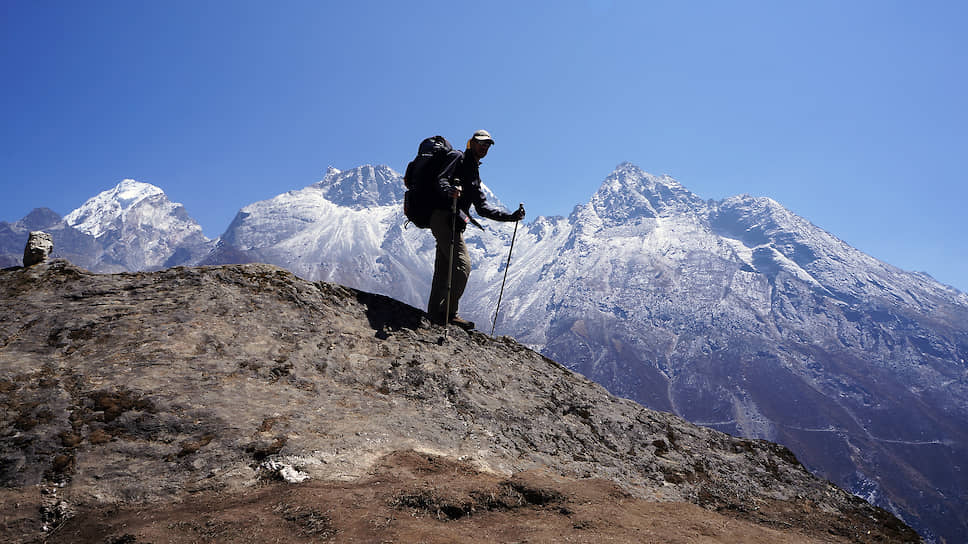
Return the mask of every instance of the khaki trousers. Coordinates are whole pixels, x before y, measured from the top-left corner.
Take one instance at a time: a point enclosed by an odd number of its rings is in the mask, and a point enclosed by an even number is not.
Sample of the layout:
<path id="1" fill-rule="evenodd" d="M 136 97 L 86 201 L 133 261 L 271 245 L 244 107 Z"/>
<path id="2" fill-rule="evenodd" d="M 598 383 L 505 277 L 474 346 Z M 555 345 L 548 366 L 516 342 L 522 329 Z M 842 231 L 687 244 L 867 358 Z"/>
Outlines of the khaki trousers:
<path id="1" fill-rule="evenodd" d="M 436 241 L 436 252 L 434 272 L 427 311 L 430 316 L 444 318 L 447 297 L 447 268 L 450 260 L 452 239 L 454 244 L 453 251 L 454 258 L 450 297 L 450 308 L 446 315 L 450 318 L 457 314 L 460 299 L 466 286 L 471 270 L 470 257 L 463 239 L 462 222 L 458 221 L 458 233 L 452 233 L 453 218 L 449 210 L 435 210 L 431 217 L 430 227 Z"/>

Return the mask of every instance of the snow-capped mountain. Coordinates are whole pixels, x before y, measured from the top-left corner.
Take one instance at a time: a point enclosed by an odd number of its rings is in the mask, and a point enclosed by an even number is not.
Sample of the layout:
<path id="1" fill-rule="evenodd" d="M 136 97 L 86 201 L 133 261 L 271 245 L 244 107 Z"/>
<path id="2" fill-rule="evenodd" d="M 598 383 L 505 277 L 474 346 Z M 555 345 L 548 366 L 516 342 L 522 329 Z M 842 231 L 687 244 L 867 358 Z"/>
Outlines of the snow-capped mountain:
<path id="1" fill-rule="evenodd" d="M 63 218 L 67 224 L 95 238 L 105 248 L 101 262 L 104 267 L 116 266 L 126 270 L 143 270 L 175 265 L 198 258 L 210 249 L 210 242 L 203 234 L 200 225 L 190 217 L 181 204 L 171 202 L 160 188 L 150 184 L 127 179 L 111 189 L 103 192 L 92 198 Z"/>
<path id="2" fill-rule="evenodd" d="M 126 179 L 112 189 L 105 191 L 90 199 L 77 209 L 69 213 L 64 219 L 69 225 L 97 238 L 102 236 L 109 230 L 117 230 L 125 221 L 130 211 L 147 198 L 164 194 L 160 188 L 146 183 L 141 183 L 130 179 Z"/>
<path id="3" fill-rule="evenodd" d="M 919 527 L 949 536 L 965 532 L 968 481 L 961 466 L 968 452 L 968 296 L 920 274 L 907 273 L 860 252 L 769 199 L 742 196 L 705 204 L 671 179 L 652 177 L 625 163 L 609 177 L 588 205 L 579 206 L 566 221 L 536 221 L 518 242 L 522 256 L 510 273 L 517 288 L 507 304 L 506 329 L 619 394 L 734 434 L 769 439 L 790 446 L 809 468 L 892 509 Z M 481 309 L 494 306 L 485 289 Z M 557 232 L 558 239 L 546 246 L 547 232 Z"/>
<path id="4" fill-rule="evenodd" d="M 955 541 L 968 530 L 968 384 L 968 296 L 923 274 L 903 271 L 859 251 L 772 200 L 745 195 L 707 202 L 668 176 L 653 176 L 626 162 L 609 175 L 588 203 L 578 205 L 568 217 L 540 217 L 519 226 L 495 332 L 512 336 L 608 387 L 612 392 L 729 433 L 776 441 L 789 446 L 809 469 L 894 512 L 928 536 Z M 386 166 L 365 166 L 344 172 L 331 168 L 320 182 L 243 208 L 206 258 L 185 250 L 178 259 L 172 236 L 195 231 L 188 216 L 151 188 L 120 185 L 109 199 L 97 197 L 69 216 L 79 236 L 111 244 L 118 268 L 137 269 L 149 248 L 163 248 L 168 263 L 209 264 L 261 261 L 282 266 L 307 279 L 331 281 L 397 298 L 422 309 L 427 299 L 435 246 L 429 231 L 404 225 L 401 176 Z M 489 332 L 505 269 L 514 224 L 483 221 L 484 231 L 470 228 L 465 235 L 474 267 L 460 312 Z M 0 222 L 0 244 L 5 236 L 14 226 Z M 152 228 L 167 234 L 149 237 Z"/>
<path id="5" fill-rule="evenodd" d="M 4 254 L 4 260 L 18 262 L 17 252 L 22 253 L 26 233 L 32 230 L 45 230 L 54 237 L 54 257 L 64 257 L 95 272 L 112 272 L 156 269 L 196 261 L 211 251 L 213 243 L 204 236 L 198 223 L 190 217 L 182 205 L 170 201 L 161 189 L 153 185 L 128 179 L 90 199 L 62 219 L 48 208 L 37 209 L 19 222 L 12 224 L 0 223 L 0 254 Z"/>
<path id="6" fill-rule="evenodd" d="M 279 265 L 307 279 L 336 282 L 379 293 L 393 292 L 399 299 L 420 307 L 419 299 L 429 293 L 429 277 L 412 271 L 433 268 L 433 239 L 415 227 L 404 228 L 400 203 L 403 193 L 401 177 L 387 167 L 364 166 L 345 173 L 331 167 L 321 181 L 298 191 L 292 191 L 247 206 L 240 210 L 212 253 L 201 264 L 215 264 L 245 262 L 265 262 Z"/>

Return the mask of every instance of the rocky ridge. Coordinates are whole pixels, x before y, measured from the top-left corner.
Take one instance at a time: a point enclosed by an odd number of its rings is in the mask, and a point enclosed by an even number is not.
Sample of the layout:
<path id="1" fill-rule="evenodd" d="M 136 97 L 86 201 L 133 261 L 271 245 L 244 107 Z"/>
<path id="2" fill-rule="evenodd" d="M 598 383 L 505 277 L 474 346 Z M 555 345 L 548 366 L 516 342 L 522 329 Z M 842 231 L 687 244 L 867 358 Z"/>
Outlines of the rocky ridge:
<path id="1" fill-rule="evenodd" d="M 604 481 L 616 486 L 609 501 L 625 504 L 686 503 L 791 537 L 791 542 L 905 542 L 918 537 L 891 515 L 809 474 L 786 448 L 765 441 L 736 438 L 610 395 L 600 386 L 512 340 L 452 330 L 446 338 L 414 308 L 394 300 L 329 283 L 312 283 L 269 265 L 176 268 L 150 273 L 96 275 L 59 260 L 0 272 L 0 485 L 0 504 L 18 504 L 0 529 L 10 541 L 64 541 L 96 533 L 99 542 L 138 542 L 161 531 L 170 542 L 187 542 L 208 530 L 226 542 L 258 542 L 223 517 L 149 525 L 143 512 L 141 529 L 113 525 L 96 512 L 124 512 L 150 502 L 152 512 L 172 512 L 162 506 L 207 497 L 223 505 L 267 485 L 335 485 L 339 482 L 411 481 L 407 474 L 434 474 L 441 466 L 452 495 L 425 483 L 395 488 L 379 508 L 390 513 L 383 529 L 352 529 L 316 511 L 277 502 L 268 515 L 299 525 L 295 542 L 362 534 L 394 540 L 409 522 L 394 523 L 393 512 L 426 513 L 421 530 L 427 541 L 445 541 L 439 532 L 462 527 L 440 523 L 484 523 L 513 502 L 532 505 L 535 516 L 567 520 L 579 510 L 569 498 Z M 483 482 L 460 496 L 460 480 Z M 575 535 L 594 526 L 571 519 Z M 763 518 L 763 512 L 786 512 L 784 519 Z M 302 484 L 266 484 L 277 478 Z M 570 489 L 566 481 L 586 482 Z"/>

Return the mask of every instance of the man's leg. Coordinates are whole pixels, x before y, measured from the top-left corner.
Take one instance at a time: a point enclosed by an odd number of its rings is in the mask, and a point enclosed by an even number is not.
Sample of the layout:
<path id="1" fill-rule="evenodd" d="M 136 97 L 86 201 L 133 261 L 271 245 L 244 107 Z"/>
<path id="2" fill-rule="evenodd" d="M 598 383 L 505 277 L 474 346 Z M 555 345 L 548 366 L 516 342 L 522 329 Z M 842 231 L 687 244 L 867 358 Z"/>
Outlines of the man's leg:
<path id="1" fill-rule="evenodd" d="M 470 257 L 462 235 L 462 231 L 458 231 L 455 240 L 455 245 L 453 254 L 454 258 L 454 264 L 450 297 L 450 309 L 448 315 L 452 318 L 457 315 L 460 300 L 465 290 L 471 270 L 470 261 Z"/>
<path id="2" fill-rule="evenodd" d="M 431 229 L 436 241 L 436 251 L 434 272 L 427 311 L 431 318 L 444 323 L 445 315 L 452 316 L 456 314 L 460 299 L 465 289 L 470 272 L 470 257 L 460 231 L 455 238 L 452 232 L 452 218 L 448 210 L 435 210 L 431 218 Z M 447 266 L 451 257 L 451 246 L 452 240 L 454 260 L 450 294 L 450 311 L 445 310 L 447 295 Z"/>

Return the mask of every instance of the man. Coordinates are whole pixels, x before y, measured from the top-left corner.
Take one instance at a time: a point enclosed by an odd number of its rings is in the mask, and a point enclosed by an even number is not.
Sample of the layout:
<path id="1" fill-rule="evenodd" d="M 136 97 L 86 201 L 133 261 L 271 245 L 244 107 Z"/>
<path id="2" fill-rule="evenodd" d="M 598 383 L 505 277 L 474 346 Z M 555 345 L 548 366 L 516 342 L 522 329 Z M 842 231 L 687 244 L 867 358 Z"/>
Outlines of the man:
<path id="1" fill-rule="evenodd" d="M 428 307 L 428 313 L 432 321 L 438 324 L 452 323 L 468 330 L 474 328 L 474 323 L 463 319 L 457 315 L 459 301 L 465 289 L 471 270 L 470 258 L 462 236 L 468 221 L 473 221 L 469 215 L 470 205 L 474 206 L 478 214 L 488 219 L 511 222 L 523 219 L 525 215 L 523 206 L 512 214 L 493 208 L 487 203 L 481 184 L 479 164 L 495 141 L 486 130 L 477 130 L 468 142 L 465 152 L 458 155 L 440 174 L 437 188 L 441 196 L 441 201 L 450 204 L 456 199 L 457 218 L 452 213 L 450 207 L 435 209 L 431 217 L 430 227 L 436 241 L 436 256 L 434 273 Z M 449 296 L 451 306 L 447 309 L 448 291 L 447 286 L 448 266 L 450 262 L 453 254 L 451 286 Z"/>

